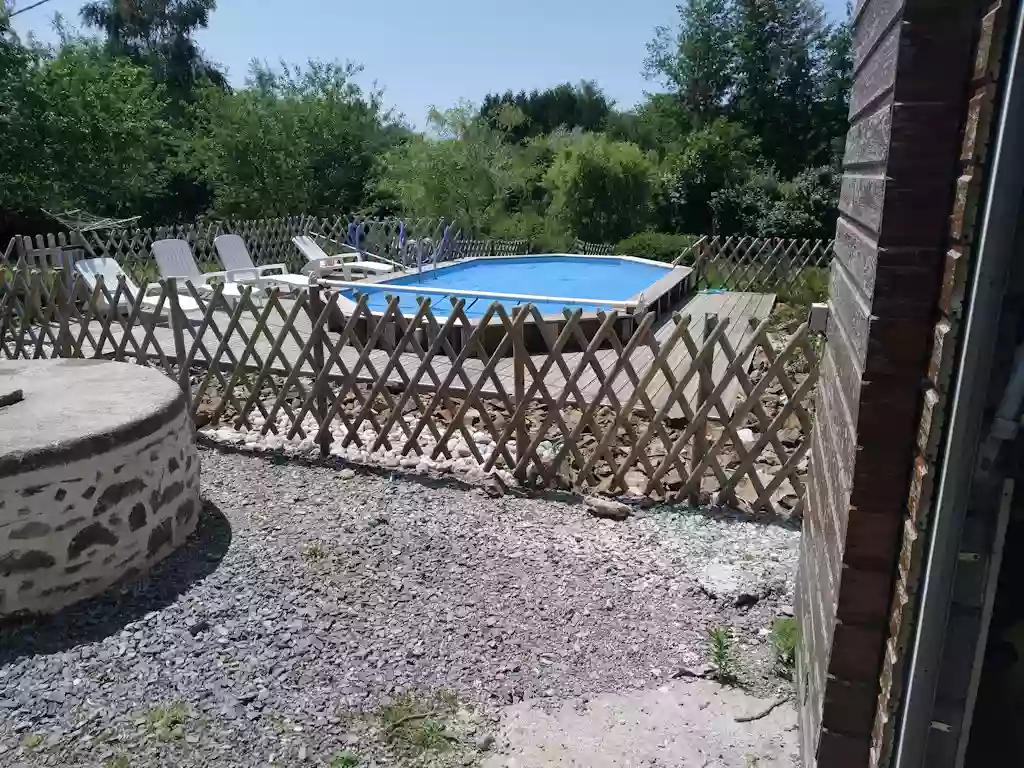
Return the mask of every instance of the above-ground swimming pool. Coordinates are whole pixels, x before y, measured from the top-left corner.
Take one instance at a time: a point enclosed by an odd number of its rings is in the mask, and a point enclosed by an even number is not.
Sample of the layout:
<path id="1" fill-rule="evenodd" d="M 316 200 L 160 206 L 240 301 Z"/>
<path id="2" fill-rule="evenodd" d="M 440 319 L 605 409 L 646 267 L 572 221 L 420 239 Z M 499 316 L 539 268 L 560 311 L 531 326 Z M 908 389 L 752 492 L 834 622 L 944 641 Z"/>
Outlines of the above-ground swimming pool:
<path id="1" fill-rule="evenodd" d="M 358 288 L 349 288 L 341 292 L 353 300 L 358 293 L 367 293 L 369 309 L 379 312 L 386 310 L 388 294 L 399 296 L 403 312 L 414 309 L 416 296 L 429 297 L 437 313 L 443 314 L 448 307 L 448 297 L 455 296 L 465 299 L 464 310 L 469 317 L 481 317 L 492 302 L 497 301 L 508 308 L 530 303 L 543 315 L 559 314 L 566 308 L 590 311 L 618 309 L 650 299 L 644 292 L 674 272 L 671 266 L 645 260 L 626 257 L 599 257 L 564 255 L 476 258 L 453 263 L 360 283 Z M 416 289 L 395 291 L 394 286 Z"/>
<path id="2" fill-rule="evenodd" d="M 564 310 L 582 310 L 580 326 L 586 337 L 593 336 L 602 321 L 597 312 L 617 311 L 616 329 L 620 338 L 627 339 L 635 327 L 637 314 L 650 311 L 662 315 L 693 290 L 692 270 L 629 256 L 594 256 L 558 254 L 472 258 L 392 275 L 375 276 L 356 283 L 328 280 L 347 300 L 356 301 L 361 293 L 367 296 L 367 306 L 375 316 L 385 313 L 390 296 L 398 297 L 400 310 L 406 318 L 417 310 L 417 297 L 430 298 L 434 315 L 439 318 L 447 316 L 452 297 L 464 300 L 464 312 L 469 319 L 480 318 L 495 301 L 508 310 L 531 303 L 542 316 L 542 322 L 557 335 L 565 321 Z M 527 347 L 535 351 L 544 351 L 546 344 L 534 318 L 528 318 L 524 330 Z M 504 334 L 500 319 L 492 316 L 484 341 L 485 348 L 493 349 Z M 564 348 L 568 352 L 578 346 L 575 340 Z M 368 331 L 368 323 L 363 323 L 362 337 Z"/>

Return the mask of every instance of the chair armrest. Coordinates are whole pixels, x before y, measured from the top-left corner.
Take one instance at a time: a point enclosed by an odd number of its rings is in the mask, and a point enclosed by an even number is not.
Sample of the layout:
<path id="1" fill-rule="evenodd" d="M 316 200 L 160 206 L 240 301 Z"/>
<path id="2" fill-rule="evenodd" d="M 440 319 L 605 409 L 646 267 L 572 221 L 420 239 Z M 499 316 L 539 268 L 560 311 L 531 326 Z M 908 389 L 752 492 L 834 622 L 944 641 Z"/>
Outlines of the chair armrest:
<path id="1" fill-rule="evenodd" d="M 229 276 L 231 273 L 227 270 L 223 271 L 206 272 L 201 275 L 202 280 L 207 283 L 212 279 L 218 279 L 226 282 L 230 282 Z"/>
<path id="2" fill-rule="evenodd" d="M 224 282 L 251 282 L 258 281 L 261 275 L 259 269 L 244 268 L 237 270 L 229 270 L 225 271 Z"/>
<path id="3" fill-rule="evenodd" d="M 263 276 L 269 273 L 272 274 L 288 274 L 289 271 L 286 265 L 282 263 L 257 266 L 256 268 L 260 276 Z"/>
<path id="4" fill-rule="evenodd" d="M 308 264 L 320 275 L 345 267 L 346 260 L 338 256 L 331 256 L 327 257 L 321 257 L 309 260 Z"/>

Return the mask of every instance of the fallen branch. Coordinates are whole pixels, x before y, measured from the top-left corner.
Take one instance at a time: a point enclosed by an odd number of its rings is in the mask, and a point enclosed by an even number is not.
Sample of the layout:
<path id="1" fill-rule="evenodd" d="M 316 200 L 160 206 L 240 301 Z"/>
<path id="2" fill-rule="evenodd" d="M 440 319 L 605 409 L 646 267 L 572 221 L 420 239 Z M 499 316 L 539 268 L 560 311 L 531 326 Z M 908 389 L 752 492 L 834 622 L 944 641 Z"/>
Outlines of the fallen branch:
<path id="1" fill-rule="evenodd" d="M 392 731 L 409 722 L 434 716 L 441 713 L 435 711 L 430 711 L 428 712 L 416 713 L 405 716 L 388 725 L 388 729 Z"/>
<path id="2" fill-rule="evenodd" d="M 738 716 L 734 718 L 735 722 L 742 723 L 755 721 L 763 718 L 770 714 L 774 709 L 786 702 L 791 698 L 787 695 L 776 699 L 763 709 L 749 716 Z"/>

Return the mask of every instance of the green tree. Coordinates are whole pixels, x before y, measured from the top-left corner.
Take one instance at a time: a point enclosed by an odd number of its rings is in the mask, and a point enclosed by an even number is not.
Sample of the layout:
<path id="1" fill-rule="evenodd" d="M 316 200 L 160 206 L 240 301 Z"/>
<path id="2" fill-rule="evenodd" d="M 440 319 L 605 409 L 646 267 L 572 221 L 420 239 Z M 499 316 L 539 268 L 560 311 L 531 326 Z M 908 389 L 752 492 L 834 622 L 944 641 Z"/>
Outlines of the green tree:
<path id="1" fill-rule="evenodd" d="M 3 139 L 0 143 L 0 199 L 4 207 L 16 206 L 20 190 L 36 181 L 37 169 L 33 167 L 33 156 L 39 144 L 37 115 L 42 107 L 42 98 L 32 68 L 34 63 L 32 53 L 10 28 L 9 16 L 6 7 L 0 2 L 0 130 Z"/>
<path id="2" fill-rule="evenodd" d="M 654 166 L 647 154 L 634 144 L 613 141 L 602 135 L 584 134 L 559 150 L 546 174 L 545 180 L 551 194 L 551 214 L 563 222 L 573 236 L 590 241 L 616 242 L 635 232 L 642 230 L 649 219 L 653 195 L 657 180 Z"/>
<path id="3" fill-rule="evenodd" d="M 578 128 L 587 131 L 599 131 L 604 129 L 613 110 L 613 104 L 593 81 L 583 81 L 576 85 L 565 83 L 545 90 L 521 91 L 515 95 L 511 90 L 501 94 L 489 94 L 485 96 L 478 114 L 492 129 L 501 131 L 503 136 L 511 142 L 522 142 L 530 138 L 551 133 L 560 128 L 570 130 Z M 510 107 L 515 109 L 519 116 L 515 121 L 509 121 Z"/>
<path id="4" fill-rule="evenodd" d="M 745 125 L 760 138 L 765 155 L 783 175 L 791 175 L 808 164 L 808 139 L 813 133 L 814 107 L 819 90 L 820 63 L 828 33 L 821 6 L 813 0 L 736 0 L 733 44 L 735 52 L 733 90 L 729 113 L 731 118 Z"/>
<path id="5" fill-rule="evenodd" d="M 7 32 L 0 43 L 0 65 L 3 75 L 3 111 L 0 116 L 6 124 L 5 141 L 0 143 L 0 179 L 4 207 L 84 208 L 105 215 L 134 215 L 146 207 L 146 201 L 161 194 L 168 178 L 164 160 L 171 150 L 172 133 L 164 117 L 167 101 L 164 87 L 152 79 L 149 70 L 123 58 L 110 58 L 99 44 L 85 40 L 66 40 L 59 50 L 41 47 L 25 48 Z"/>
<path id="6" fill-rule="evenodd" d="M 654 39 L 648 44 L 645 72 L 649 78 L 659 80 L 674 93 L 694 125 L 703 125 L 722 114 L 731 87 L 734 50 L 732 11 L 729 0 L 686 0 L 683 4 L 677 6 L 678 26 L 675 30 L 665 26 L 656 27 Z"/>
<path id="7" fill-rule="evenodd" d="M 846 101 L 850 79 L 848 26 L 829 26 L 818 0 L 689 0 L 679 7 L 679 21 L 675 29 L 658 28 L 648 50 L 646 73 L 666 86 L 669 92 L 658 106 L 663 110 L 678 103 L 690 125 L 700 127 L 721 116 L 744 126 L 760 140 L 765 160 L 786 178 L 809 166 L 829 163 L 837 136 L 845 133 Z"/>
<path id="8" fill-rule="evenodd" d="M 394 199 L 403 214 L 457 219 L 464 232 L 484 230 L 502 214 L 504 201 L 512 186 L 512 152 L 501 132 L 492 129 L 476 116 L 472 106 L 463 104 L 444 112 L 431 110 L 428 135 L 416 138 L 386 154 L 381 161 L 380 193 Z"/>
<path id="9" fill-rule="evenodd" d="M 664 190 L 658 208 L 658 225 L 664 231 L 683 233 L 718 233 L 712 201 L 720 190 L 741 185 L 761 163 L 760 142 L 745 127 L 720 118 L 702 129 L 687 135 L 676 150 L 670 153 L 663 164 Z"/>
<path id="10" fill-rule="evenodd" d="M 226 79 L 216 66 L 206 59 L 194 40 L 194 33 L 207 27 L 210 14 L 216 9 L 216 0 L 93 0 L 84 5 L 79 14 L 85 24 L 102 32 L 111 55 L 124 56 L 150 67 L 158 81 L 164 83 L 173 99 L 189 100 L 196 87 L 205 80 L 226 88 Z"/>
<path id="11" fill-rule="evenodd" d="M 359 70 L 352 64 L 311 62 L 305 67 L 282 66 L 279 70 L 254 62 L 246 87 L 230 94 L 215 88 L 205 88 L 196 109 L 196 130 L 191 142 L 193 171 L 214 189 L 214 209 L 219 215 L 250 218 L 302 213 L 320 215 L 358 209 L 366 199 L 367 190 L 374 182 L 378 154 L 389 148 L 402 134 L 382 105 L 380 93 L 365 94 L 351 79 Z"/>
<path id="12" fill-rule="evenodd" d="M 809 165 L 832 165 L 838 169 L 841 163 L 848 125 L 849 97 L 852 81 L 852 41 L 850 25 L 849 21 L 832 27 L 827 31 L 824 47 L 824 54 L 812 121 L 813 132 L 810 144 L 814 152 L 809 158 Z M 848 2 L 847 9 L 849 17 L 850 8 Z"/>

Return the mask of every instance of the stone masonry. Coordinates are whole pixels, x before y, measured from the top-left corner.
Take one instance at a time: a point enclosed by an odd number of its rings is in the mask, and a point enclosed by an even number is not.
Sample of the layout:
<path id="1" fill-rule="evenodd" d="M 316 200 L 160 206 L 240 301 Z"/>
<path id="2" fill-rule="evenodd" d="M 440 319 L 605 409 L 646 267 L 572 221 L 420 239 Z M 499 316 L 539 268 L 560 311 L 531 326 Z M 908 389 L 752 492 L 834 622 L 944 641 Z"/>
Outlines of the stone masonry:
<path id="1" fill-rule="evenodd" d="M 86 360 L 51 360 L 0 363 L 0 391 L 24 390 L 24 400 L 0 409 L 0 617 L 26 613 L 50 613 L 141 574 L 180 545 L 195 528 L 199 512 L 199 465 L 187 402 L 175 383 L 155 371 L 133 365 Z"/>

